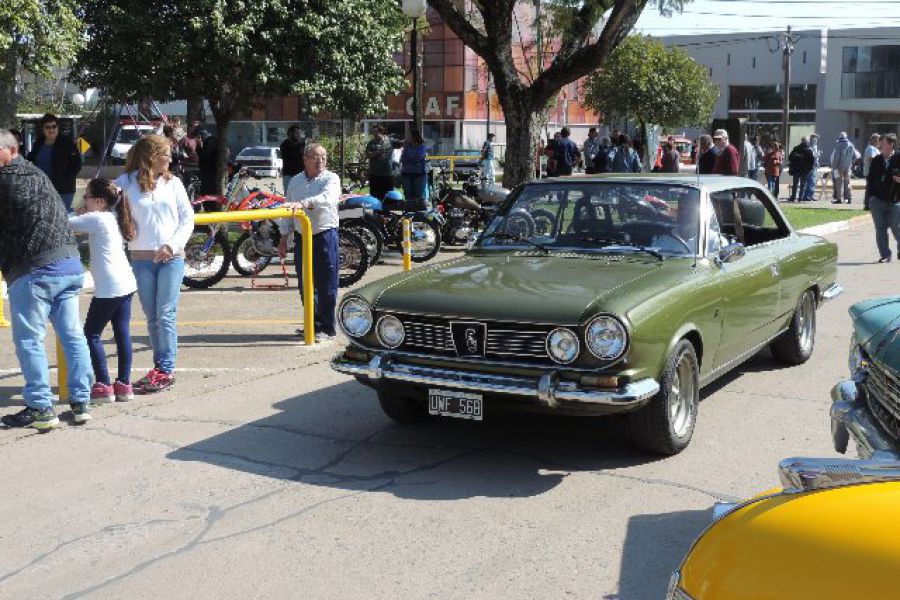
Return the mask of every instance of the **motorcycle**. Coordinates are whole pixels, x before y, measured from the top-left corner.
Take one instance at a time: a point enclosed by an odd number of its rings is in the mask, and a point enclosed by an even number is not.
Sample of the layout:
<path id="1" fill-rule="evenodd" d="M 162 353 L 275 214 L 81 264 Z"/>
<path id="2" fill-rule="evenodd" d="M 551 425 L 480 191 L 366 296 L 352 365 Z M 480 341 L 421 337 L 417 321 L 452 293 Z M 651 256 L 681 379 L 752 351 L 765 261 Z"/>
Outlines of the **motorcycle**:
<path id="1" fill-rule="evenodd" d="M 241 223 L 241 227 L 244 231 L 235 242 L 234 252 L 231 261 L 235 270 L 243 275 L 255 276 L 265 269 L 278 254 L 278 249 L 282 234 L 278 222 L 273 220 Z M 369 264 L 368 252 L 365 242 L 353 231 L 341 225 L 338 229 L 339 241 L 339 287 L 347 287 L 356 283 L 364 276 Z M 285 198 L 272 192 L 253 190 L 231 210 L 250 210 L 278 208 L 285 202 Z"/>
<path id="2" fill-rule="evenodd" d="M 462 189 L 453 188 L 449 182 L 450 171 L 442 170 L 437 177 L 438 182 L 435 188 L 438 210 L 442 212 L 445 218 L 445 222 L 442 228 L 442 238 L 446 244 L 466 244 L 475 233 L 483 230 L 496 213 L 499 206 L 509 193 L 507 189 L 497 186 L 480 186 L 477 174 L 471 175 L 463 184 Z"/>
<path id="3" fill-rule="evenodd" d="M 348 195 L 341 203 L 339 210 L 345 214 L 341 219 L 342 226 L 358 232 L 365 239 L 368 246 L 375 247 L 376 260 L 385 245 L 398 251 L 402 251 L 403 229 L 403 220 L 408 218 L 411 222 L 411 261 L 419 263 L 428 261 L 438 254 L 442 241 L 441 229 L 444 223 L 444 218 L 437 210 L 428 209 L 424 200 L 417 203 L 404 201 L 400 192 L 392 191 L 386 195 L 384 202 L 368 195 Z"/>

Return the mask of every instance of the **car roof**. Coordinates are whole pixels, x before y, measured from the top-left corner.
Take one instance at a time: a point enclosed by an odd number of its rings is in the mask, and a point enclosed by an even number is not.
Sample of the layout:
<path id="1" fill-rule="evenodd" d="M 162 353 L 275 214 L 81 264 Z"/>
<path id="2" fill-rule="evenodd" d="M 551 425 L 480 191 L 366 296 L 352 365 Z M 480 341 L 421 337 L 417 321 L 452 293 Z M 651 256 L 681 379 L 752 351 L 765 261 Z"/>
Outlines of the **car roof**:
<path id="1" fill-rule="evenodd" d="M 570 182 L 587 183 L 591 182 L 604 183 L 612 182 L 627 183 L 677 185 L 704 188 L 711 192 L 750 187 L 765 190 L 766 188 L 757 182 L 746 177 L 713 175 L 697 175 L 692 173 L 676 174 L 668 173 L 664 174 L 646 173 L 639 174 L 625 173 L 610 173 L 599 175 L 594 174 L 590 175 L 577 174 L 563 177 L 556 177 L 531 181 L 535 184 Z"/>

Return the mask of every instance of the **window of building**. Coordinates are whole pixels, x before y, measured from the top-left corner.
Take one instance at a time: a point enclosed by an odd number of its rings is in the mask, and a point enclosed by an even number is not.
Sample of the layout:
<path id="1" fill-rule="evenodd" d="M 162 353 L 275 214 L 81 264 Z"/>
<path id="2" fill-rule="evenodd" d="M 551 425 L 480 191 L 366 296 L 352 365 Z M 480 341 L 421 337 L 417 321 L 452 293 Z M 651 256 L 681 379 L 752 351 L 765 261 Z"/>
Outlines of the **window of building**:
<path id="1" fill-rule="evenodd" d="M 731 54 L 727 52 L 727 56 L 726 65 L 729 66 L 731 65 Z"/>
<path id="2" fill-rule="evenodd" d="M 802 63 L 805 64 L 807 63 L 807 52 L 805 51 L 803 51 L 802 56 Z"/>
<path id="3" fill-rule="evenodd" d="M 783 105 L 782 86 L 729 86 L 728 116 L 734 118 L 747 118 L 748 134 L 761 136 L 781 130 Z M 790 86 L 790 97 L 789 124 L 807 124 L 816 122 L 816 94 L 817 88 L 815 84 L 799 84 Z"/>
<path id="4" fill-rule="evenodd" d="M 842 98 L 900 98 L 900 45 L 883 45 L 879 46 L 848 46 L 843 48 L 842 57 L 841 94 Z"/>
<path id="5" fill-rule="evenodd" d="M 756 59 L 755 55 L 752 59 L 752 68 L 755 69 L 756 67 Z"/>

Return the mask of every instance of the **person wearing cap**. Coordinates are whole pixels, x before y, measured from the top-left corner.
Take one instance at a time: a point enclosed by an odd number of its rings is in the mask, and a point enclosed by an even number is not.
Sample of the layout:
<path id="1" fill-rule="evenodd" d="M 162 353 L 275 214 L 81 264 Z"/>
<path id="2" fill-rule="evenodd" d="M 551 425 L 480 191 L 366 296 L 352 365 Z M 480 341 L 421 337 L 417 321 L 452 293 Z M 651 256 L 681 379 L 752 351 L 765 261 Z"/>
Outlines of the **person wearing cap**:
<path id="1" fill-rule="evenodd" d="M 726 175 L 734 176 L 738 175 L 740 166 L 740 154 L 737 149 L 729 143 L 729 137 L 727 131 L 723 129 L 716 129 L 713 135 L 713 143 L 720 151 L 713 168 L 713 174 Z"/>
<path id="2" fill-rule="evenodd" d="M 844 200 L 848 205 L 851 201 L 850 172 L 855 160 L 859 157 L 859 153 L 854 146 L 849 140 L 845 132 L 841 132 L 836 143 L 836 146 L 832 152 L 830 164 L 833 171 L 834 191 L 832 203 L 840 205 L 842 196 Z"/>

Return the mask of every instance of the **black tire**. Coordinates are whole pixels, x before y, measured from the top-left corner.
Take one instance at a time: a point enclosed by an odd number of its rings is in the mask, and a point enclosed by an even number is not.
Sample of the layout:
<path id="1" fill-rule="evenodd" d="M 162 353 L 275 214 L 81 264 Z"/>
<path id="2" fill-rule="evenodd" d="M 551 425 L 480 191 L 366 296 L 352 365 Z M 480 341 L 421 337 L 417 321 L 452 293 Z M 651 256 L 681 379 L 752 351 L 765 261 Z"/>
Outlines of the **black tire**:
<path id="1" fill-rule="evenodd" d="M 203 248 L 209 238 L 209 230 L 197 230 L 191 236 L 185 246 L 185 274 L 183 278 L 183 285 L 193 289 L 203 289 L 211 287 L 222 280 L 228 271 L 231 260 L 230 246 L 226 233 L 222 231 L 216 233 L 210 246 L 205 252 Z"/>
<path id="2" fill-rule="evenodd" d="M 358 235 L 344 228 L 339 228 L 339 288 L 348 287 L 359 281 L 364 275 L 369 265 L 366 245 Z"/>
<path id="3" fill-rule="evenodd" d="M 660 390 L 644 408 L 628 415 L 633 444 L 638 448 L 649 452 L 667 455 L 674 455 L 685 449 L 690 442 L 696 422 L 699 399 L 699 365 L 694 347 L 688 340 L 682 339 L 676 345 L 667 362 L 660 381 Z"/>
<path id="4" fill-rule="evenodd" d="M 427 422 L 430 418 L 424 396 L 418 398 L 413 389 L 395 386 L 382 385 L 377 391 L 378 401 L 384 413 L 393 420 L 402 424 L 411 424 Z"/>
<path id="5" fill-rule="evenodd" d="M 556 234 L 556 218 L 550 211 L 539 209 L 532 212 L 531 216 L 534 222 L 534 235 L 539 236 L 551 235 L 551 236 Z"/>
<path id="6" fill-rule="evenodd" d="M 411 262 L 421 263 L 430 260 L 436 256 L 440 249 L 442 241 L 440 226 L 436 223 L 421 216 L 416 216 L 411 219 Z M 401 254 L 402 252 L 402 224 L 401 226 Z"/>
<path id="7" fill-rule="evenodd" d="M 810 289 L 805 291 L 798 301 L 788 329 L 784 332 L 770 344 L 770 349 L 774 358 L 780 362 L 790 365 L 797 365 L 805 363 L 812 355 L 815 344 L 816 322 L 816 297 L 814 291 Z"/>
<path id="8" fill-rule="evenodd" d="M 366 245 L 370 266 L 376 264 L 380 259 L 383 251 L 384 241 L 382 237 L 376 228 L 370 224 L 363 221 L 355 221 L 347 224 L 346 228 L 354 232 L 363 240 Z"/>
<path id="9" fill-rule="evenodd" d="M 522 210 L 516 210 L 508 215 L 503 223 L 501 230 L 506 235 L 526 239 L 531 238 L 535 233 L 535 221 L 529 213 Z"/>
<path id="10" fill-rule="evenodd" d="M 231 264 L 235 271 L 244 276 L 252 276 L 261 273 L 271 262 L 273 257 L 269 256 L 262 256 L 257 253 L 252 244 L 250 238 L 250 232 L 244 232 L 237 240 L 234 245 L 231 260 Z"/>

